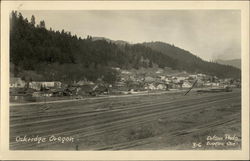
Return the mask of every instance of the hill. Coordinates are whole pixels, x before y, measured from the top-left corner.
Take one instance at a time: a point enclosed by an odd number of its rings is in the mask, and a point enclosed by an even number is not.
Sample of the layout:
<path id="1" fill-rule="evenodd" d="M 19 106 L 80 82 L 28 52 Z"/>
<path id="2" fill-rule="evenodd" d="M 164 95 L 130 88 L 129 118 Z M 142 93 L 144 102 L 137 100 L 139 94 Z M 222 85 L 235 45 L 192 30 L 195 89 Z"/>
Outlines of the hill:
<path id="1" fill-rule="evenodd" d="M 86 79 L 92 81 L 97 81 L 100 79 L 108 83 L 114 83 L 119 79 L 117 71 L 112 68 L 117 67 L 128 70 L 133 69 L 158 67 L 163 68 L 168 67 L 174 70 L 202 73 L 213 75 L 223 78 L 227 77 L 240 78 L 240 70 L 231 66 L 221 65 L 217 63 L 207 62 L 182 49 L 172 46 L 166 45 L 161 50 L 145 44 L 129 44 L 124 41 L 118 41 L 108 40 L 105 38 L 93 38 L 89 36 L 83 39 L 66 31 L 55 31 L 52 29 L 46 29 L 45 21 L 41 21 L 37 26 L 33 15 L 30 22 L 26 19 L 24 19 L 21 13 L 13 12 L 12 11 L 10 25 L 10 53 L 11 73 L 15 76 L 21 77 L 26 80 L 59 80 L 63 82 L 71 82 Z"/>
<path id="2" fill-rule="evenodd" d="M 172 45 L 162 42 L 156 41 L 158 42 L 147 42 L 143 43 L 144 46 L 152 48 L 152 49 L 160 52 L 164 54 L 174 58 L 180 61 L 181 62 L 188 62 L 190 63 L 195 62 L 202 61 L 202 59 L 194 55 L 188 51 L 185 50 L 177 47 L 173 45 Z"/>
<path id="3" fill-rule="evenodd" d="M 45 21 L 42 21 L 35 26 L 35 17 L 32 18 L 30 23 L 27 19 L 24 19 L 21 13 L 13 12 L 12 11 L 10 25 L 10 61 L 12 65 L 11 71 L 13 76 L 17 76 L 27 80 L 28 79 L 37 80 L 41 79 L 48 80 L 59 80 L 69 82 L 87 79 L 93 81 L 97 81 L 99 78 L 109 83 L 115 82 L 118 79 L 116 71 L 111 68 L 114 67 L 118 67 L 124 69 L 138 69 L 141 67 L 148 68 L 154 65 L 163 68 L 168 66 L 173 67 L 175 66 L 175 60 L 161 53 L 139 44 L 135 45 L 131 45 L 127 44 L 123 45 L 118 45 L 104 38 L 94 39 L 90 36 L 84 39 L 75 35 L 71 35 L 71 33 L 63 30 L 61 31 L 55 31 L 51 29 L 46 29 Z"/>
<path id="4" fill-rule="evenodd" d="M 191 53 L 190 52 L 172 45 L 162 42 L 157 41 L 159 42 L 147 42 L 143 43 L 144 46 L 149 47 L 154 50 L 162 53 L 165 55 L 175 59 L 178 61 L 178 66 L 180 70 L 186 70 L 186 71 L 199 73 L 199 72 L 212 75 L 215 75 L 222 78 L 229 77 L 240 78 L 240 72 L 241 72 L 238 68 L 234 68 L 237 66 L 232 67 L 230 63 L 226 63 L 222 64 L 218 62 L 210 62 L 203 60 L 197 56 Z"/>
<path id="5" fill-rule="evenodd" d="M 241 69 L 241 59 L 238 59 L 224 60 L 219 59 L 214 61 L 220 64 L 228 65 L 233 66 L 237 68 Z"/>
<path id="6" fill-rule="evenodd" d="M 117 45 L 123 45 L 130 44 L 128 42 L 121 40 L 113 40 L 103 37 L 92 37 L 92 41 L 105 40 L 105 41 L 113 43 Z"/>

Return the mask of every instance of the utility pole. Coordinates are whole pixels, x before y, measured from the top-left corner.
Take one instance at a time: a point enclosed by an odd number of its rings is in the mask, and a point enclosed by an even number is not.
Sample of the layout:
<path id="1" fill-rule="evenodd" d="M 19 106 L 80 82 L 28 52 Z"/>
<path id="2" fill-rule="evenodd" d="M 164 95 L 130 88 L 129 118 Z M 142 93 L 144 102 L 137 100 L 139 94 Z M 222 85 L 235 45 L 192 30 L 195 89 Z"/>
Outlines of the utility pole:
<path id="1" fill-rule="evenodd" d="M 198 80 L 196 80 L 190 88 L 184 95 L 188 94 L 195 85 L 196 84 Z"/>

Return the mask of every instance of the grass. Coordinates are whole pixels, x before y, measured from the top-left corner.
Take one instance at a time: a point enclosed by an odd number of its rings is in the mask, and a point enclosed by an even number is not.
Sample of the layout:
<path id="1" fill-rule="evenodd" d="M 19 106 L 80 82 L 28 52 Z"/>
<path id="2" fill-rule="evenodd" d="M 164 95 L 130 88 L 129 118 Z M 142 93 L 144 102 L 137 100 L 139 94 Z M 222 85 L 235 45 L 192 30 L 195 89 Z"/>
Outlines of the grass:
<path id="1" fill-rule="evenodd" d="M 148 140 L 150 144 L 132 147 L 132 149 L 152 150 L 163 149 L 172 149 L 176 150 L 183 149 L 191 149 L 192 143 L 195 142 L 205 142 L 208 135 L 223 135 L 227 133 L 231 135 L 235 134 L 240 137 L 241 133 L 241 127 L 240 123 L 222 126 L 218 128 L 216 126 L 209 129 L 204 129 L 200 131 L 196 131 L 194 130 L 200 126 L 205 126 L 218 120 L 233 116 L 233 115 L 241 112 L 240 98 L 239 98 L 222 103 L 214 104 L 203 109 L 182 113 L 182 110 L 169 114 L 168 113 L 155 115 L 148 120 L 148 117 L 143 118 L 142 122 L 135 124 L 132 121 L 129 125 L 127 119 L 126 122 L 117 124 L 117 129 L 115 128 L 109 131 L 110 130 L 105 129 L 114 126 L 112 120 L 116 119 L 125 118 L 125 116 L 132 116 L 129 114 L 143 113 L 147 109 L 156 107 L 150 104 L 161 102 L 159 101 L 174 101 L 175 99 L 178 105 L 179 98 L 184 98 L 181 94 L 146 96 L 122 98 L 116 98 L 92 100 L 85 100 L 52 104 L 48 104 L 52 106 L 46 111 L 51 118 L 59 116 L 57 115 L 77 116 L 85 112 L 94 112 L 98 109 L 105 109 L 105 113 L 101 114 L 95 114 L 95 116 L 73 118 L 69 120 L 62 120 L 63 125 L 59 124 L 60 122 L 56 122 L 59 127 L 52 128 L 52 133 L 55 128 L 65 129 L 70 128 L 78 130 L 80 128 L 84 128 L 91 123 L 95 123 L 91 129 L 85 132 L 93 133 L 99 130 L 97 126 L 110 120 L 112 123 L 108 125 L 104 128 L 102 133 L 91 136 L 82 137 L 80 133 L 75 134 L 76 139 L 78 139 L 79 150 L 88 150 L 101 148 L 108 149 L 113 145 L 135 141 Z M 40 113 L 38 113 L 42 105 L 34 105 L 30 106 L 11 107 L 10 110 L 11 119 L 19 115 L 24 118 L 35 117 L 34 120 L 40 120 Z M 65 149 L 65 150 L 76 147 L 73 145 L 63 145 L 53 145 L 46 147 L 50 149 Z M 40 127 L 30 127 L 30 129 L 35 129 L 43 131 L 49 126 L 52 126 L 54 122 L 44 123 L 37 125 Z M 138 104 L 142 105 L 142 108 L 119 112 L 114 109 L 121 108 L 134 107 Z M 209 96 L 209 94 L 202 95 L 192 95 L 184 96 L 188 103 L 189 98 L 197 98 L 198 100 L 204 96 Z M 20 127 L 20 129 L 13 129 L 16 131 L 27 130 L 27 127 Z M 143 108 L 142 104 L 147 105 L 151 108 Z M 162 110 L 169 107 L 165 106 L 161 106 Z M 30 120 L 25 120 L 22 122 L 30 122 Z M 187 131 L 194 129 L 193 133 Z M 45 129 L 39 129 L 43 125 Z M 14 121 L 10 123 L 20 123 L 15 121 Z M 178 132 L 184 135 L 177 135 Z M 136 118 L 134 122 L 139 122 Z M 208 149 L 212 147 L 203 147 Z M 70 123 L 74 121 L 74 125 Z M 122 128 L 118 128 L 122 124 Z M 238 146 L 233 148 L 241 148 Z M 123 126 L 128 124 L 128 126 Z"/>

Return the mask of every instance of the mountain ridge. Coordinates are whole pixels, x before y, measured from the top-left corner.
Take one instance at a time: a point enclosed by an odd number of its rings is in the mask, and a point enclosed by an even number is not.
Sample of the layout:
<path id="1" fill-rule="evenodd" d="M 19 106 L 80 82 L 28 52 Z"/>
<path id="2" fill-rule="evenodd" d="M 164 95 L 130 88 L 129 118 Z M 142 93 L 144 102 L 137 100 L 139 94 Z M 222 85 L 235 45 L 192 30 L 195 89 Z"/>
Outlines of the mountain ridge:
<path id="1" fill-rule="evenodd" d="M 124 69 L 128 69 L 151 68 L 156 66 L 160 68 L 170 67 L 174 70 L 185 71 L 193 73 L 202 73 L 223 78 L 240 78 L 241 73 L 239 69 L 226 65 L 222 65 L 217 63 L 205 61 L 189 52 L 185 50 L 163 42 L 129 44 L 125 41 L 121 40 L 116 41 L 105 38 L 97 38 L 89 36 L 83 39 L 63 30 L 61 31 L 47 30 L 44 21 L 37 26 L 22 17 L 21 13 L 13 12 L 12 11 L 10 25 L 10 61 L 13 65 L 13 75 L 21 77 L 25 79 L 35 80 L 37 74 L 46 80 L 54 80 L 71 81 L 89 79 L 87 80 L 96 81 L 100 78 L 110 83 L 112 83 L 118 80 L 119 74 L 111 68 L 116 67 Z M 22 74 L 29 70 L 28 74 Z M 30 74 L 35 72 L 36 74 Z"/>
<path id="2" fill-rule="evenodd" d="M 237 68 L 241 69 L 241 59 L 232 59 L 228 60 L 218 59 L 214 61 L 220 64 L 233 66 Z"/>
<path id="3" fill-rule="evenodd" d="M 121 45 L 130 44 L 129 42 L 122 40 L 113 40 L 105 37 L 101 37 L 93 36 L 95 37 L 91 37 L 93 41 L 104 40 L 108 42 L 109 42 L 113 43 L 117 45 Z"/>

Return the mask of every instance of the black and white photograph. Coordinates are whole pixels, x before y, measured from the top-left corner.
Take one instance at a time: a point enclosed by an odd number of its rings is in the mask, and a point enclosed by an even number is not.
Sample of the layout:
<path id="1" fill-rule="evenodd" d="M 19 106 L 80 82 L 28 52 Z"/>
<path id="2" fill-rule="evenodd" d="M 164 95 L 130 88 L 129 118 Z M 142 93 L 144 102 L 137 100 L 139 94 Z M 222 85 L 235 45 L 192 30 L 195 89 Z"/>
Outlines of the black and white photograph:
<path id="1" fill-rule="evenodd" d="M 25 9 L 25 5 L 21 4 L 19 6 L 9 10 L 8 15 L 8 62 L 8 81 L 6 85 L 8 97 L 8 107 L 3 107 L 7 112 L 8 132 L 8 149 L 12 152 L 24 151 L 28 152 L 37 151 L 94 152 L 110 152 L 123 151 L 127 152 L 142 151 L 206 151 L 245 151 L 247 134 L 243 134 L 245 124 L 250 122 L 246 118 L 249 106 L 244 98 L 249 88 L 247 80 L 250 72 L 244 73 L 248 60 L 244 59 L 250 54 L 245 51 L 246 42 L 241 33 L 245 33 L 245 12 L 239 8 L 215 9 L 186 8 L 149 9 L 141 7 L 128 9 L 94 7 L 89 9 L 84 8 L 54 9 L 42 7 L 42 9 Z"/>
<path id="2" fill-rule="evenodd" d="M 241 149 L 241 24 L 240 10 L 160 10 L 126 11 L 122 10 L 114 11 L 100 10 L 90 11 L 49 11 L 23 10 L 10 12 L 10 150 L 17 150 L 163 150 L 175 150 L 200 149 L 204 150 L 225 149 Z"/>

